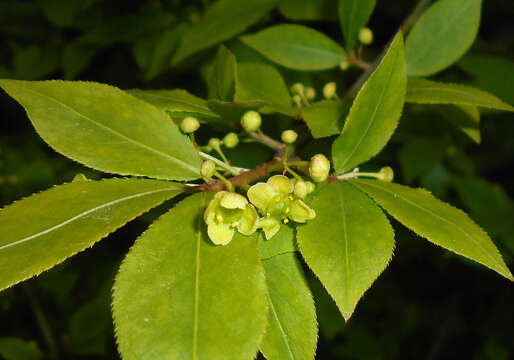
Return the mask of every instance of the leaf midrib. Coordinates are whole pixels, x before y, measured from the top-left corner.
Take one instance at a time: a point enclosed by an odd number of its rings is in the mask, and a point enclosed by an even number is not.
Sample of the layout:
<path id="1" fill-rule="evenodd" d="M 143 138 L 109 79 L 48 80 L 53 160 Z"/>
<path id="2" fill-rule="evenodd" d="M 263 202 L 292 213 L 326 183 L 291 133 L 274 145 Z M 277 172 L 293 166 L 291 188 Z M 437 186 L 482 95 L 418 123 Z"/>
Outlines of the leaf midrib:
<path id="1" fill-rule="evenodd" d="M 283 48 L 287 49 L 288 48 L 295 50 L 301 50 L 305 52 L 310 52 L 325 55 L 328 57 L 333 58 L 339 60 L 344 56 L 344 52 L 337 52 L 308 46 L 304 45 L 287 43 L 287 42 L 277 40 L 277 41 L 274 42 L 277 44 L 283 44 Z"/>
<path id="2" fill-rule="evenodd" d="M 343 298 L 348 299 L 350 295 L 349 287 L 350 289 L 350 274 L 349 251 L 349 240 L 347 232 L 347 222 L 345 208 L 345 204 L 343 194 L 343 190 L 341 186 L 338 186 L 338 193 L 340 202 L 339 202 L 341 210 L 342 222 L 343 228 L 343 232 L 345 251 L 345 281 L 343 285 L 345 292 L 346 296 Z"/>
<path id="3" fill-rule="evenodd" d="M 145 192 L 123 197 L 103 204 L 92 208 L 86 211 L 80 213 L 72 217 L 67 220 L 53 226 L 37 233 L 13 242 L 7 244 L 0 247 L 0 251 L 13 246 L 21 244 L 36 238 L 44 235 L 58 229 L 72 222 L 88 215 L 94 212 L 119 203 L 125 201 L 148 195 L 160 192 L 168 191 L 177 190 L 176 188 L 166 187 L 168 188 L 159 189 Z"/>
<path id="4" fill-rule="evenodd" d="M 285 343 L 291 360 L 295 360 L 291 347 L 290 347 L 287 335 L 284 330 L 280 320 L 277 313 L 276 312 L 273 302 L 270 295 L 268 293 L 269 305 L 270 303 L 270 308 L 272 311 L 272 313 L 277 322 L 278 326 L 283 338 Z"/>

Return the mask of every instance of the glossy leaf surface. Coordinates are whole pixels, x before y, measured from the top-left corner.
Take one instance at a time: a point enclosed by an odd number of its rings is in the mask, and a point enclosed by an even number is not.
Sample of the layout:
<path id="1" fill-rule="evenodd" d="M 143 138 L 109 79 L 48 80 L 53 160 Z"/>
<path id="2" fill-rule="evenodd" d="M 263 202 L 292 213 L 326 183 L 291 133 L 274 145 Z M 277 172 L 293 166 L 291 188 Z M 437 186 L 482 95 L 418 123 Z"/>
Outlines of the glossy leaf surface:
<path id="1" fill-rule="evenodd" d="M 278 255 L 262 262 L 265 270 L 269 304 L 268 319 L 268 325 L 260 349 L 267 360 L 313 360 L 315 355 L 317 335 L 316 313 L 312 296 L 299 262 L 294 253 Z"/>
<path id="2" fill-rule="evenodd" d="M 335 141 L 332 148 L 332 152 L 335 169 L 339 172 L 347 171 L 376 155 L 386 144 L 396 128 L 401 115 L 404 102 L 406 83 L 405 65 L 403 47 L 403 39 L 401 33 L 398 33 L 378 67 L 360 90 L 351 108 L 341 135 Z"/>
<path id="3" fill-rule="evenodd" d="M 276 25 L 263 30 L 253 35 L 248 35 L 241 38 L 243 42 L 273 61 L 288 68 L 299 70 L 320 70 L 329 69 L 338 66 L 345 58 L 345 53 L 342 47 L 322 33 L 308 27 L 297 25 L 288 24 L 286 25 Z"/>
<path id="4" fill-rule="evenodd" d="M 434 74 L 448 67 L 460 58 L 469 48 L 474 41 L 477 34 L 480 21 L 482 0 L 439 0 L 429 7 L 419 19 L 410 32 L 405 42 L 405 53 L 408 76 L 426 76 Z"/>
<path id="5" fill-rule="evenodd" d="M 258 245 L 260 253 L 261 259 L 266 259 L 282 254 L 291 252 L 295 252 L 297 249 L 294 230 L 293 228 L 283 225 L 282 224 L 279 231 L 271 240 L 266 240 L 264 234 L 259 232 L 258 241 Z"/>
<path id="6" fill-rule="evenodd" d="M 0 211 L 0 226 L 3 234 L 0 240 L 0 290 L 45 271 L 69 257 L 89 247 L 118 228 L 143 213 L 178 194 L 183 190 L 181 185 L 163 181 L 131 179 L 111 179 L 99 181 L 80 181 L 58 186 L 51 189 L 16 202 Z"/>
<path id="7" fill-rule="evenodd" d="M 378 181 L 358 179 L 350 182 L 369 195 L 382 207 L 401 223 L 435 244 L 480 263 L 494 270 L 509 279 L 514 280 L 513 276 L 505 264 L 499 252 L 487 234 L 463 212 L 437 199 L 424 189 L 414 189 L 397 184 Z"/>
<path id="8" fill-rule="evenodd" d="M 393 254 L 394 240 L 394 233 L 386 217 L 378 206 L 368 197 L 347 182 L 333 183 L 323 187 L 320 191 L 308 205 L 316 209 L 316 218 L 297 228 L 297 238 L 301 254 L 309 266 L 317 276 L 335 301 L 344 318 L 348 320 L 352 314 L 359 300 L 362 296 L 388 264 Z"/>
<path id="9" fill-rule="evenodd" d="M 33 82 L 10 80 L 0 80 L 0 86 L 10 95 L 23 105 L 34 126 L 42 138 L 57 151 L 70 158 L 98 170 L 125 175 L 146 176 L 165 179 L 185 180 L 199 178 L 200 159 L 191 142 L 165 114 L 154 107 L 114 87 L 102 84 L 90 82 L 45 81 Z"/>
<path id="10" fill-rule="evenodd" d="M 361 28 L 365 26 L 375 6 L 375 0 L 339 0 L 339 17 L 344 36 L 345 36 L 345 42 L 346 48 L 350 51 L 356 47 L 358 40 L 358 35 Z"/>
<path id="11" fill-rule="evenodd" d="M 179 204 L 153 224 L 141 237 L 132 248 L 121 266 L 114 286 L 113 313 L 120 353 L 125 360 L 166 359 L 237 359 L 246 360 L 254 358 L 265 329 L 267 316 L 267 306 L 265 278 L 255 241 L 252 237 L 245 237 L 237 233 L 227 246 L 216 246 L 208 239 L 202 216 L 209 198 L 205 193 L 191 196 Z"/>
<path id="12" fill-rule="evenodd" d="M 324 100 L 312 104 L 302 110 L 303 118 L 310 130 L 313 137 L 318 138 L 339 134 L 341 130 L 342 118 L 346 110 L 344 104 L 340 101 Z"/>

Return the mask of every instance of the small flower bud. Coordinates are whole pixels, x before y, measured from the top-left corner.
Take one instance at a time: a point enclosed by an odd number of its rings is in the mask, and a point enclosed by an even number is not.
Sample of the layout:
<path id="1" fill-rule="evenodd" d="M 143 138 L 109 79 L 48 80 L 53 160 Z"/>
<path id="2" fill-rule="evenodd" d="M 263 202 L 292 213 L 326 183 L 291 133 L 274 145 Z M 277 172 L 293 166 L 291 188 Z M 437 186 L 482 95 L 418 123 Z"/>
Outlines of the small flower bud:
<path id="1" fill-rule="evenodd" d="M 188 116 L 183 119 L 180 125 L 182 132 L 187 134 L 195 132 L 200 126 L 200 124 L 197 118 Z"/>
<path id="2" fill-rule="evenodd" d="M 302 103 L 302 100 L 300 96 L 298 95 L 294 95 L 292 98 L 293 102 L 298 106 L 296 107 L 301 107 Z"/>
<path id="3" fill-rule="evenodd" d="M 223 142 L 226 147 L 229 148 L 233 148 L 237 146 L 239 142 L 239 138 L 237 134 L 233 132 L 229 132 L 223 139 Z"/>
<path id="4" fill-rule="evenodd" d="M 340 64 L 339 66 L 342 71 L 343 71 L 347 70 L 350 66 L 350 64 L 348 60 L 343 60 Z"/>
<path id="5" fill-rule="evenodd" d="M 392 182 L 394 177 L 394 173 L 392 168 L 388 166 L 386 167 L 381 168 L 378 174 L 377 179 L 387 182 Z"/>
<path id="6" fill-rule="evenodd" d="M 312 157 L 310 162 L 309 173 L 312 179 L 316 182 L 324 182 L 328 177 L 330 169 L 330 163 L 328 159 L 324 155 L 320 154 L 317 154 Z"/>
<path id="7" fill-rule="evenodd" d="M 245 131 L 249 132 L 253 132 L 259 129 L 262 121 L 261 116 L 257 111 L 252 110 L 245 112 L 241 119 L 241 124 Z"/>
<path id="8" fill-rule="evenodd" d="M 359 40 L 362 44 L 367 45 L 371 44 L 373 41 L 373 33 L 370 28 L 364 27 L 360 29 L 358 36 Z"/>
<path id="9" fill-rule="evenodd" d="M 323 88 L 323 95 L 326 99 L 330 99 L 333 98 L 336 93 L 336 87 L 337 87 L 335 82 L 328 82 L 330 83 L 326 83 Z"/>
<path id="10" fill-rule="evenodd" d="M 290 89 L 293 94 L 300 95 L 304 93 L 304 85 L 301 83 L 296 83 L 292 85 Z"/>
<path id="11" fill-rule="evenodd" d="M 306 197 L 308 193 L 306 181 L 300 180 L 295 183 L 294 192 L 294 194 L 301 199 L 305 198 Z"/>
<path id="12" fill-rule="evenodd" d="M 290 144 L 295 142 L 298 136 L 298 135 L 295 131 L 291 130 L 286 130 L 282 132 L 281 137 L 282 141 L 287 144 Z"/>
<path id="13" fill-rule="evenodd" d="M 207 160 L 202 163 L 202 165 L 200 171 L 201 176 L 205 178 L 209 179 L 213 176 L 215 169 L 215 164 L 214 162 L 210 160 Z"/>
<path id="14" fill-rule="evenodd" d="M 306 182 L 307 194 L 308 194 L 312 193 L 315 189 L 315 184 L 312 182 L 308 181 Z"/>
<path id="15" fill-rule="evenodd" d="M 215 150 L 219 148 L 221 144 L 221 143 L 220 139 L 216 138 L 211 138 L 208 143 L 208 147 L 210 147 Z"/>
<path id="16" fill-rule="evenodd" d="M 305 97 L 309 100 L 314 100 L 316 96 L 316 92 L 314 88 L 310 87 L 306 87 L 305 90 Z"/>

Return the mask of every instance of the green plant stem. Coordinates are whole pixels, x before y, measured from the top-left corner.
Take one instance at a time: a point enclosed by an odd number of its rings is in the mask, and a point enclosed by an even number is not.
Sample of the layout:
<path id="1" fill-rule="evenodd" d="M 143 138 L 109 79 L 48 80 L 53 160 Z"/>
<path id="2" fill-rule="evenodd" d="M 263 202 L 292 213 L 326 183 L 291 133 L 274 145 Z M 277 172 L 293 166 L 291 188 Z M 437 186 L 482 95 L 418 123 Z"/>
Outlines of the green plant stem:
<path id="1" fill-rule="evenodd" d="M 379 177 L 379 173 L 371 172 L 350 172 L 345 174 L 337 176 L 337 179 L 340 180 L 345 180 L 358 177 L 368 177 L 377 178 Z"/>
<path id="2" fill-rule="evenodd" d="M 364 61 L 356 56 L 352 54 L 349 54 L 346 58 L 350 64 L 356 66 L 365 70 L 368 70 L 372 65 Z"/>
<path id="3" fill-rule="evenodd" d="M 233 192 L 234 190 L 234 185 L 226 178 L 217 171 L 215 169 L 214 174 L 218 179 L 222 181 L 228 191 Z"/>
<path id="4" fill-rule="evenodd" d="M 289 166 L 300 167 L 307 167 L 311 164 L 310 163 L 309 161 L 289 161 L 291 162 L 287 162 L 288 167 Z"/>
<path id="5" fill-rule="evenodd" d="M 282 152 L 284 151 L 286 146 L 285 144 L 274 139 L 266 135 L 260 131 L 258 132 L 250 132 L 249 135 L 258 142 L 264 145 L 269 147 L 274 150 L 278 152 Z"/>
<path id="6" fill-rule="evenodd" d="M 204 160 L 208 160 L 212 161 L 217 165 L 222 168 L 226 170 L 233 175 L 236 176 L 240 174 L 240 169 L 242 168 L 237 168 L 237 169 L 222 161 L 210 155 L 200 151 L 199 153 L 200 157 L 204 159 Z"/>

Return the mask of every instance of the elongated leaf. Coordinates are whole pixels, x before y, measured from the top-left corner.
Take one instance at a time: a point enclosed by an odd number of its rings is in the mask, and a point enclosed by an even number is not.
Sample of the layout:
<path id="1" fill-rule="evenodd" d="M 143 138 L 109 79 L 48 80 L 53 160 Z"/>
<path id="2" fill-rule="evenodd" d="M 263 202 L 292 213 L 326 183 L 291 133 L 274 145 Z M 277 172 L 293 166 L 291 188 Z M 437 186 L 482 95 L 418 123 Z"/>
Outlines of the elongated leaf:
<path id="1" fill-rule="evenodd" d="M 223 44 L 219 49 L 214 65 L 213 83 L 212 86 L 216 98 L 223 101 L 230 101 L 234 98 L 236 76 L 237 72 L 236 67 L 236 60 L 234 56 Z"/>
<path id="2" fill-rule="evenodd" d="M 459 128 L 464 133 L 472 139 L 476 143 L 480 144 L 481 140 L 480 127 L 480 113 L 476 106 L 468 105 L 455 104 L 453 105 L 441 105 L 437 106 L 436 110 L 448 121 Z"/>
<path id="3" fill-rule="evenodd" d="M 239 0 L 219 0 L 213 6 L 209 8 L 200 21 L 187 31 L 182 39 L 180 46 L 172 60 L 172 64 L 177 64 L 189 56 L 199 51 L 215 45 L 236 35 L 258 21 L 277 4 L 277 0 L 245 0 L 243 3 Z"/>
<path id="4" fill-rule="evenodd" d="M 258 245 L 260 253 L 261 259 L 266 259 L 282 254 L 286 253 L 295 252 L 297 249 L 295 238 L 294 230 L 290 227 L 282 225 L 278 233 L 270 240 L 266 240 L 262 233 L 258 235 Z"/>
<path id="5" fill-rule="evenodd" d="M 10 337 L 4 337 L 0 339 L 0 358 L 7 360 L 37 360 L 45 358 L 43 354 L 35 342 L 26 341 L 20 338 Z"/>
<path id="6" fill-rule="evenodd" d="M 439 0 L 428 8 L 414 26 L 406 40 L 405 53 L 408 76 L 427 76 L 441 71 L 455 62 L 469 49 L 477 34 L 480 21 L 482 0 Z"/>
<path id="7" fill-rule="evenodd" d="M 487 92 L 464 85 L 436 82 L 424 79 L 419 79 L 413 78 L 408 80 L 406 98 L 406 102 L 432 104 L 453 104 L 470 105 L 508 111 L 514 111 L 514 107 L 502 101 L 495 96 Z"/>
<path id="8" fill-rule="evenodd" d="M 279 9 L 282 15 L 287 18 L 295 21 L 330 20 L 334 20 L 337 18 L 336 14 L 337 6 L 336 2 L 332 0 L 281 0 L 279 4 Z"/>
<path id="9" fill-rule="evenodd" d="M 263 30 L 253 35 L 243 36 L 241 39 L 244 43 L 258 51 L 266 57 L 279 64 L 292 69 L 301 70 L 323 70 L 332 68 L 338 66 L 345 58 L 345 53 L 342 47 L 322 33 L 305 26 L 288 24 L 289 25 L 276 25 Z"/>
<path id="10" fill-rule="evenodd" d="M 359 300 L 362 296 L 388 264 L 393 254 L 394 240 L 394 233 L 386 217 L 379 208 L 372 200 L 349 184 L 344 183 L 332 183 L 321 189 L 309 205 L 316 210 L 316 218 L 303 226 L 299 226 L 297 230 L 297 238 L 300 250 L 308 265 L 318 277 L 335 301 L 344 318 L 348 320 L 352 314 Z"/>
<path id="11" fill-rule="evenodd" d="M 333 159 L 335 168 L 338 172 L 344 172 L 375 156 L 385 145 L 396 128 L 401 115 L 404 102 L 406 83 L 405 65 L 403 49 L 403 38 L 399 31 L 376 71 L 370 77 L 359 92 L 352 106 L 341 135 L 335 141 L 332 148 Z"/>
<path id="12" fill-rule="evenodd" d="M 0 228 L 3 234 L 0 240 L 0 290 L 15 284 L 49 269 L 69 257 L 91 246 L 96 242 L 134 218 L 181 192 L 182 185 L 162 181 L 129 179 L 111 179 L 99 181 L 80 181 L 59 186 L 16 202 L 0 211 Z"/>
<path id="13" fill-rule="evenodd" d="M 356 46 L 359 32 L 361 28 L 365 26 L 375 6 L 375 0 L 339 0 L 339 17 L 342 29 L 345 39 L 346 47 L 348 51 L 352 51 Z"/>
<path id="14" fill-rule="evenodd" d="M 134 245 L 121 266 L 114 286 L 113 313 L 120 353 L 125 360 L 162 359 L 237 359 L 246 360 L 254 358 L 265 329 L 267 315 L 266 290 L 264 274 L 254 239 L 237 234 L 227 246 L 214 246 L 207 236 L 202 216 L 209 197 L 205 194 L 196 194 L 185 200 L 151 226 Z"/>
<path id="15" fill-rule="evenodd" d="M 98 170 L 126 175 L 146 176 L 165 179 L 187 180 L 199 178 L 200 157 L 190 141 L 165 114 L 154 107 L 116 88 L 101 84 L 89 82 L 50 81 L 34 82 L 11 80 L 0 80 L 0 86 L 10 95 L 23 105 L 34 126 L 43 139 L 57 151 L 68 157 Z"/>
<path id="16" fill-rule="evenodd" d="M 269 303 L 268 322 L 266 333 L 260 346 L 261 351 L 267 360 L 314 360 L 317 338 L 317 332 L 316 313 L 312 296 L 299 263 L 294 252 L 277 256 L 263 261 L 268 289 L 268 299 Z"/>
<path id="17" fill-rule="evenodd" d="M 342 120 L 343 115 L 346 110 L 344 104 L 340 101 L 324 100 L 314 103 L 310 106 L 303 108 L 302 112 L 303 118 L 310 130 L 313 137 L 318 138 L 339 134 L 341 130 Z"/>
<path id="18" fill-rule="evenodd" d="M 400 222 L 433 243 L 480 263 L 494 270 L 509 279 L 514 280 L 512 275 L 494 244 L 486 233 L 463 212 L 437 199 L 424 189 L 413 189 L 397 184 L 378 181 L 360 179 L 350 181 L 357 187 L 368 194 L 381 206 Z"/>
<path id="19" fill-rule="evenodd" d="M 134 89 L 127 92 L 149 103 L 162 110 L 169 112 L 172 117 L 179 117 L 192 116 L 204 119 L 219 119 L 220 116 L 210 110 L 207 105 L 207 101 L 191 94 L 185 90 L 180 89 L 164 90 L 144 90 Z"/>

